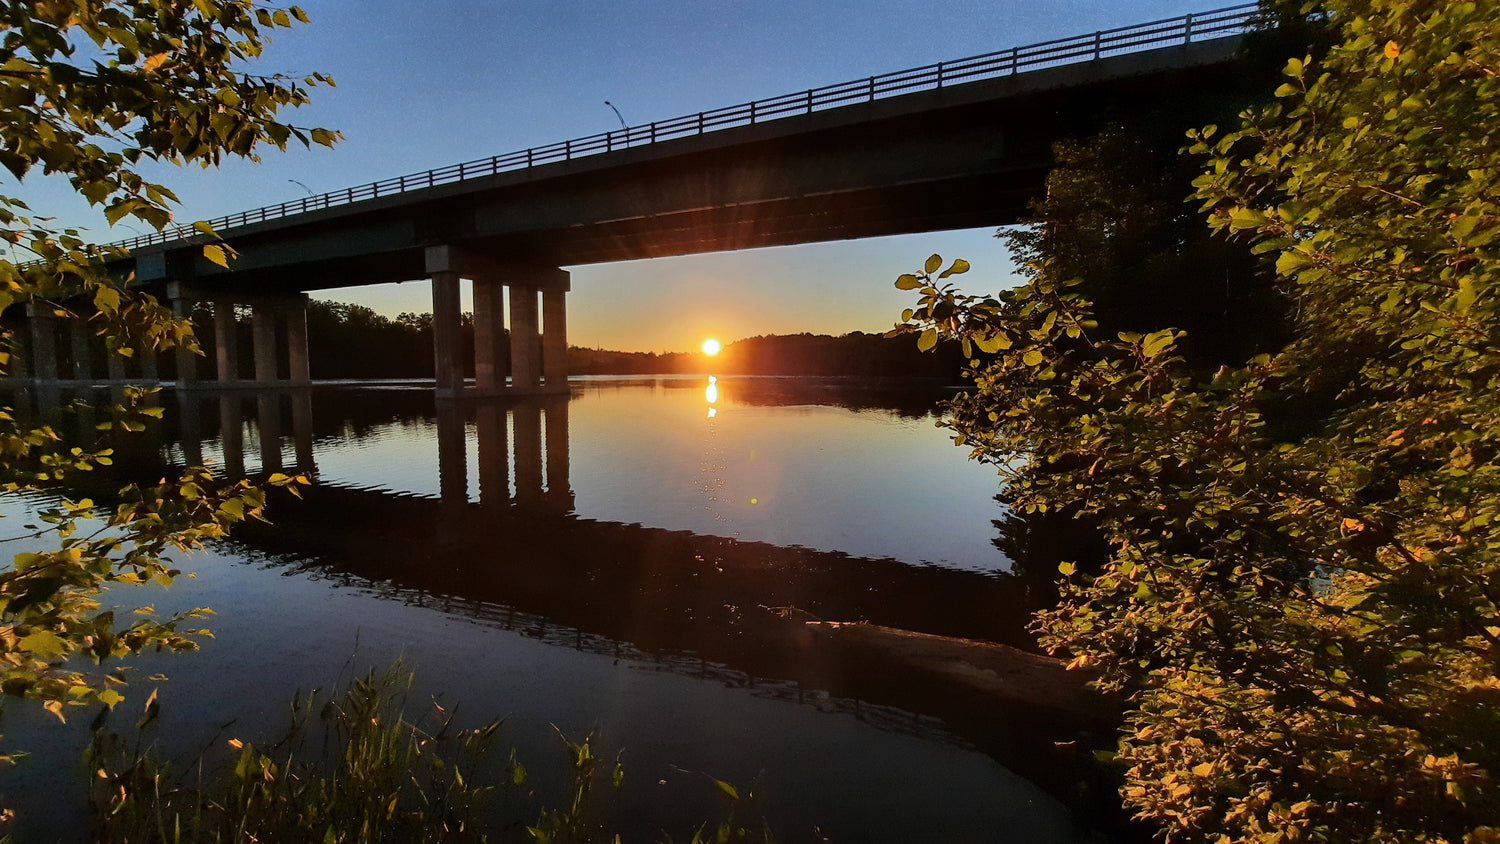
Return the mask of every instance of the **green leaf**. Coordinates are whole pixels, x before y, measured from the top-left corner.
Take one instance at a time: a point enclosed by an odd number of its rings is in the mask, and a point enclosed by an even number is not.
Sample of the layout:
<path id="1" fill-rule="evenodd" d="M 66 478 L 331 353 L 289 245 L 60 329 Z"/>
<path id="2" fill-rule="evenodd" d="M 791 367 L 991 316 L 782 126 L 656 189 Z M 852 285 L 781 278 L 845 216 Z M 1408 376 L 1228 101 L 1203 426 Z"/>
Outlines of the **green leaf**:
<path id="1" fill-rule="evenodd" d="M 108 689 L 97 694 L 97 699 L 102 702 L 111 709 L 117 704 L 124 700 L 124 696 L 114 689 Z"/>
<path id="2" fill-rule="evenodd" d="M 918 339 L 917 343 L 919 350 L 925 352 L 931 350 L 936 344 L 938 337 L 936 329 L 929 328 L 922 332 Z"/>
<path id="3" fill-rule="evenodd" d="M 975 344 L 983 351 L 989 354 L 993 354 L 1011 347 L 1012 341 L 1008 334 L 998 331 L 987 334 L 975 336 Z"/>
<path id="4" fill-rule="evenodd" d="M 227 269 L 229 266 L 224 247 L 218 244 L 205 244 L 202 249 L 203 256 L 212 262 Z"/>
<path id="5" fill-rule="evenodd" d="M 1146 336 L 1142 343 L 1142 355 L 1147 358 L 1153 358 L 1171 346 L 1174 341 L 1174 333 L 1170 330 L 1161 330 Z"/>
<path id="6" fill-rule="evenodd" d="M 1043 353 L 1037 349 L 1030 349 L 1024 353 L 1022 360 L 1025 365 L 1034 367 L 1042 363 L 1045 358 Z"/>
<path id="7" fill-rule="evenodd" d="M 924 271 L 929 274 L 933 273 L 940 269 L 942 265 L 942 259 L 940 255 L 936 254 L 932 254 L 925 262 Z"/>
<path id="8" fill-rule="evenodd" d="M 1255 209 L 1243 207 L 1232 209 L 1230 216 L 1230 227 L 1235 230 L 1254 229 L 1263 226 L 1267 218 L 1263 213 Z"/>
<path id="9" fill-rule="evenodd" d="M 65 656 L 68 652 L 68 648 L 63 639 L 50 630 L 37 630 L 22 638 L 17 643 L 17 648 L 22 651 L 31 653 L 43 659 L 55 659 Z"/>
<path id="10" fill-rule="evenodd" d="M 1472 278 L 1465 278 L 1459 282 L 1459 290 L 1456 299 L 1456 306 L 1459 313 L 1468 313 L 1477 298 L 1477 292 Z"/>
<path id="11" fill-rule="evenodd" d="M 947 269 L 942 272 L 939 276 L 940 279 L 949 277 L 951 275 L 966 273 L 970 268 L 970 263 L 963 259 L 955 259 L 952 265 Z"/>
<path id="12" fill-rule="evenodd" d="M 94 298 L 95 305 L 102 310 L 111 313 L 118 311 L 120 300 L 120 292 L 116 288 L 105 286 L 96 290 Z"/>
<path id="13" fill-rule="evenodd" d="M 718 788 L 733 801 L 738 801 L 740 798 L 737 788 L 731 784 L 721 780 L 711 778 Z"/>
<path id="14" fill-rule="evenodd" d="M 895 283 L 895 285 L 898 289 L 905 290 L 915 289 L 922 286 L 921 280 L 915 274 L 901 274 Z"/>
<path id="15" fill-rule="evenodd" d="M 1276 269 L 1279 274 L 1289 275 L 1304 267 L 1311 265 L 1313 262 L 1310 256 L 1298 249 L 1283 251 L 1276 261 Z"/>

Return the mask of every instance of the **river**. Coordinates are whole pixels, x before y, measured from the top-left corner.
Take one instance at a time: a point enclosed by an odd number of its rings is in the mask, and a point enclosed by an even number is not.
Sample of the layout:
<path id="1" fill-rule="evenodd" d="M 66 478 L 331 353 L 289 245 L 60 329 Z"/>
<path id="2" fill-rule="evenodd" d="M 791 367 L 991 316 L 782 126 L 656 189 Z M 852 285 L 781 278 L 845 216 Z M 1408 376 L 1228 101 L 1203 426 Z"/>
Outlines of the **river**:
<path id="1" fill-rule="evenodd" d="M 214 636 L 193 653 L 134 658 L 127 710 L 158 688 L 163 751 L 188 761 L 198 749 L 275 732 L 293 695 L 400 659 L 417 675 L 411 698 L 457 704 L 469 724 L 504 716 L 500 742 L 533 769 L 539 800 L 561 803 L 562 751 L 550 724 L 574 739 L 595 731 L 601 759 L 624 759 L 627 785 L 599 802 L 600 817 L 629 840 L 689 839 L 697 823 L 724 817 L 715 778 L 755 790 L 757 813 L 783 841 L 815 840 L 813 830 L 839 842 L 982 841 L 1099 841 L 1099 821 L 1077 793 L 1073 728 L 1044 713 L 970 700 L 869 664 L 843 664 L 768 635 L 766 608 L 794 607 L 813 616 L 1029 646 L 1025 615 L 1038 599 L 996 546 L 996 472 L 970 461 L 933 422 L 942 390 L 906 382 L 684 377 L 574 379 L 570 396 L 435 404 L 429 388 L 399 385 L 323 386 L 303 391 L 164 394 L 165 423 L 123 447 L 116 475 L 150 480 L 183 463 L 205 461 L 231 476 L 302 470 L 315 480 L 302 499 L 273 498 L 269 525 L 253 525 L 178 563 L 195 574 L 164 591 L 142 587 L 110 592 L 123 607 L 149 603 L 162 612 L 209 605 Z M 20 813 L 14 831 L 20 841 L 71 840 L 85 834 L 84 717 L 65 728 L 33 705 L 6 704 L 4 746 L 34 755 L 0 776 L 0 800 Z M 9 537 L 50 499 L 35 495 L 0 498 Z M 62 430 L 89 430 L 90 418 L 56 409 L 53 398 L 22 397 Z"/>

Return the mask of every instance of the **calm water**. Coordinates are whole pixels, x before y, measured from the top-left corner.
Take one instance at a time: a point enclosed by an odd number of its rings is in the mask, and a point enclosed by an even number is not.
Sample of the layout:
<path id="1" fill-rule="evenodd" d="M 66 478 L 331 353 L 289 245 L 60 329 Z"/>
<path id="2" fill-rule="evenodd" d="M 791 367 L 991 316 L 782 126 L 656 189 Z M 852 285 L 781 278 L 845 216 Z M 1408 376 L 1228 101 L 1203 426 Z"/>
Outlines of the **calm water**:
<path id="1" fill-rule="evenodd" d="M 623 749 L 628 786 L 599 807 L 607 822 L 638 840 L 687 839 L 698 822 L 722 818 L 723 806 L 708 776 L 755 787 L 765 817 L 783 841 L 814 841 L 814 827 L 834 841 L 1087 841 L 1099 836 L 1076 794 L 1074 759 L 1054 744 L 1075 735 L 1047 713 L 971 700 L 949 688 L 795 646 L 760 607 L 794 606 L 826 620 L 863 620 L 921 631 L 1023 643 L 1029 591 L 995 546 L 996 478 L 933 426 L 936 392 L 911 385 L 787 379 L 577 379 L 569 397 L 436 406 L 428 391 L 396 387 L 167 397 L 167 424 L 124 448 L 120 471 L 152 479 L 175 464 L 205 460 L 233 475 L 298 469 L 316 477 L 303 500 L 276 500 L 272 520 L 180 562 L 198 575 L 167 590 L 123 590 L 112 597 L 127 605 L 152 602 L 161 612 L 207 604 L 216 636 L 195 654 L 135 659 L 136 676 L 171 675 L 160 687 L 172 752 L 188 759 L 200 748 L 274 732 L 293 694 L 402 657 L 417 673 L 416 701 L 437 694 L 476 722 L 506 715 L 501 738 L 534 771 L 542 795 L 560 775 L 561 752 L 549 724 L 576 738 L 595 729 L 604 760 Z M 12 703 L 6 711 L 5 743 L 36 752 L 18 769 L 0 774 L 0 799 L 21 811 L 18 840 L 69 840 L 83 835 L 82 733 Z M 0 529 L 13 532 L 44 499 L 11 497 Z M 53 415 L 59 428 L 87 430 L 88 419 Z M 141 678 L 124 707 L 143 700 L 151 684 Z"/>

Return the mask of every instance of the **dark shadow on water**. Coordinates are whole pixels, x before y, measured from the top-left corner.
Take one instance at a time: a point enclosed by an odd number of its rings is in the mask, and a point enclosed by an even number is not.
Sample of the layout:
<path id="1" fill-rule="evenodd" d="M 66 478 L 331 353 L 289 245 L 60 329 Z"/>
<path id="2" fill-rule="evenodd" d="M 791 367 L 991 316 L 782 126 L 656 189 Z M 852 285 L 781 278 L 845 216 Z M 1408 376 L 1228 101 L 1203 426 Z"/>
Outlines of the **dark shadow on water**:
<path id="1" fill-rule="evenodd" d="M 103 501 L 124 480 L 160 478 L 177 464 L 202 461 L 206 443 L 217 443 L 225 475 L 301 470 L 316 478 L 315 446 L 321 439 L 359 439 L 392 422 L 422 421 L 436 428 L 440 495 L 427 497 L 317 482 L 296 498 L 279 494 L 273 502 L 274 524 L 246 523 L 232 534 L 245 556 L 393 600 L 475 620 L 555 645 L 635 661 L 653 668 L 747 690 L 762 697 L 854 715 L 881 729 L 970 744 L 1107 827 L 1118 810 L 1107 782 L 1087 764 L 1091 748 L 1111 744 L 1112 721 L 995 700 L 860 656 L 807 647 L 800 620 L 787 621 L 767 608 L 793 607 L 820 619 L 869 623 L 918 632 L 1035 647 L 1026 627 L 1030 612 L 1053 599 L 1057 554 L 1071 553 L 1068 523 L 1005 518 L 997 543 L 1017 565 L 1012 575 L 967 572 L 839 553 L 582 518 L 575 514 L 568 470 L 568 396 L 436 404 L 429 393 L 410 390 L 301 390 L 166 395 L 166 433 L 120 439 L 117 466 L 81 490 Z M 883 397 L 898 389 L 896 384 L 822 384 L 799 379 L 736 379 L 736 400 L 769 406 L 827 404 L 919 417 L 931 413 L 943 390 L 930 384 L 891 407 Z M 479 495 L 470 496 L 466 429 L 477 432 Z M 40 396 L 28 413 L 67 421 Z M 576 391 L 623 389 L 619 383 L 583 382 Z M 702 379 L 681 379 L 681 387 L 702 390 Z M 80 437 L 90 430 L 81 418 L 72 427 Z M 647 382 L 674 389 L 679 378 Z"/>

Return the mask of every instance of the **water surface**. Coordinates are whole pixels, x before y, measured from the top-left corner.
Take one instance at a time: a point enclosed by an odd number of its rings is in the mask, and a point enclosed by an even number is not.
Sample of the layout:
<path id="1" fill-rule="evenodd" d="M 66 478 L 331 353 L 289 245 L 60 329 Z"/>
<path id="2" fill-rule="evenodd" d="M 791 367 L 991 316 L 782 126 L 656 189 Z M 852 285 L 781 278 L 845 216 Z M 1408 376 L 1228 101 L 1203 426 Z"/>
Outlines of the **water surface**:
<path id="1" fill-rule="evenodd" d="M 969 700 L 867 662 L 849 663 L 800 648 L 762 608 L 791 606 L 828 620 L 861 620 L 927 632 L 1027 644 L 1024 623 L 1032 594 L 994 544 L 996 478 L 934 428 L 936 392 L 912 385 L 756 378 L 684 379 L 576 379 L 570 397 L 438 404 L 422 389 L 326 389 L 169 396 L 166 431 L 137 438 L 120 463 L 145 478 L 204 459 L 230 476 L 299 469 L 317 480 L 301 501 L 276 500 L 271 519 L 182 562 L 199 576 L 167 591 L 122 590 L 111 596 L 126 604 L 150 602 L 162 611 L 211 605 L 215 635 L 197 654 L 135 659 L 135 677 L 168 673 L 160 689 L 173 754 L 264 733 L 282 722 L 290 695 L 402 656 L 418 673 L 416 698 L 437 694 L 478 720 L 507 715 L 501 744 L 515 747 L 544 786 L 561 776 L 552 723 L 574 738 L 596 730 L 605 759 L 623 749 L 629 785 L 599 808 L 606 821 L 639 840 L 686 839 L 697 822 L 722 817 L 721 799 L 708 776 L 755 786 L 766 818 L 784 841 L 811 840 L 814 827 L 835 841 L 1087 841 L 1092 823 L 1072 797 L 1070 759 L 1053 745 L 1073 728 L 1041 713 Z M 11 704 L 5 741 L 40 752 L 0 782 L 0 796 L 22 810 L 20 840 L 68 839 L 81 828 L 51 827 L 40 815 L 82 817 L 77 756 L 83 736 Z M 14 518 L 45 501 L 12 496 L 4 504 Z M 153 686 L 142 678 L 130 691 L 132 703 Z M 57 424 L 85 430 L 85 421 L 58 415 Z"/>

